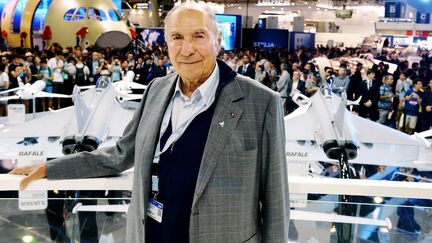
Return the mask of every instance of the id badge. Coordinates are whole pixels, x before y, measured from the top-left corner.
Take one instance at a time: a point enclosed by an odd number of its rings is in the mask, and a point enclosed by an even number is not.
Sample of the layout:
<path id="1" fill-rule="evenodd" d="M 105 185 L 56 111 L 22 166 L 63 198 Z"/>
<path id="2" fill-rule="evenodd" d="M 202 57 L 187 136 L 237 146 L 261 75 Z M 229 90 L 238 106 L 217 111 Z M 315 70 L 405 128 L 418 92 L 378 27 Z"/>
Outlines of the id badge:
<path id="1" fill-rule="evenodd" d="M 162 222 L 163 206 L 163 204 L 153 199 L 152 198 L 149 202 L 147 210 L 147 214 L 153 219 L 160 223 Z"/>

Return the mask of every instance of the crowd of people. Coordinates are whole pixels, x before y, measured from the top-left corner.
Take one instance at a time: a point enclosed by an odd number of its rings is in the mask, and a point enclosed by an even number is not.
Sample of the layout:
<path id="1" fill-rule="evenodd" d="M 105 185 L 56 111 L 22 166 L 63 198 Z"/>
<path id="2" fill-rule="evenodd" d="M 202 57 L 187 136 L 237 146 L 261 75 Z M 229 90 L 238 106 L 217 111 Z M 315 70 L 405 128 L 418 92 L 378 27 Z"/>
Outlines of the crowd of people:
<path id="1" fill-rule="evenodd" d="M 132 70 L 135 74 L 134 81 L 143 84 L 147 84 L 154 78 L 163 76 L 173 71 L 166 52 L 156 51 L 141 53 L 137 55 L 132 52 L 128 52 L 124 53 L 107 48 L 102 51 L 96 51 L 91 48 L 83 49 L 78 46 L 71 48 L 62 48 L 59 44 L 54 44 L 49 49 L 41 51 L 37 49 L 27 50 L 18 48 L 1 52 L 0 75 L 0 91 L 18 87 L 27 84 L 31 84 L 39 80 L 43 80 L 46 85 L 43 91 L 50 93 L 71 94 L 74 86 L 77 85 L 81 86 L 96 85 L 101 77 L 110 81 L 114 82 L 122 80 L 128 71 Z M 70 104 L 70 102 L 61 102 L 60 100 L 42 99 L 37 107 L 38 111 L 46 111 L 49 109 L 58 109 Z M 0 109 L 0 115 L 5 116 L 7 102 L 2 102 Z"/>
<path id="2" fill-rule="evenodd" d="M 330 58 L 344 57 L 355 58 L 366 53 L 358 49 L 352 49 L 348 48 L 344 50 L 320 47 L 314 50 L 306 50 L 300 49 L 295 52 L 290 52 L 275 49 L 271 51 L 261 50 L 241 50 L 237 52 L 223 52 L 219 57 L 239 73 L 252 78 L 274 90 L 280 92 L 282 97 L 286 99 L 286 114 L 296 109 L 296 104 L 290 100 L 290 94 L 296 90 L 307 96 L 312 96 L 322 85 L 328 85 L 336 95 L 344 96 L 349 100 L 356 100 L 361 97 L 359 107 L 351 107 L 352 111 L 363 117 L 397 129 L 410 134 L 431 129 L 432 123 L 432 56 L 421 54 L 423 60 L 419 63 L 415 62 L 410 66 L 408 61 L 401 61 L 394 51 L 374 57 L 383 61 L 371 67 L 363 66 L 362 62 L 355 65 L 345 60 L 340 62 L 339 67 L 317 67 L 313 64 L 313 58 L 324 56 Z M 394 73 L 389 72 L 389 63 L 397 65 L 397 69 Z M 319 68 L 324 70 L 322 77 Z"/>
<path id="3" fill-rule="evenodd" d="M 361 97 L 360 106 L 350 108 L 361 116 L 408 133 L 418 132 L 430 129 L 432 125 L 432 55 L 421 53 L 422 61 L 410 64 L 405 60 L 400 60 L 395 50 L 375 57 L 384 61 L 370 68 L 364 67 L 361 62 L 356 65 L 342 61 L 338 67 L 317 67 L 312 63 L 312 58 L 324 56 L 329 58 L 346 57 L 358 57 L 366 52 L 356 48 L 339 49 L 320 46 L 313 50 L 298 49 L 294 53 L 284 49 L 238 49 L 231 51 L 221 51 L 219 57 L 234 70 L 259 82 L 280 93 L 284 101 L 287 115 L 298 107 L 289 98 L 294 89 L 307 96 L 311 96 L 324 84 L 330 85 L 334 93 L 340 96 L 345 95 L 348 100 L 355 100 Z M 43 91 L 71 95 L 74 85 L 88 85 L 97 84 L 97 80 L 102 76 L 113 82 L 121 80 L 131 69 L 135 74 L 134 81 L 146 85 L 155 77 L 161 77 L 174 71 L 168 56 L 166 46 L 157 46 L 150 50 L 141 50 L 119 51 L 108 48 L 104 50 L 95 50 L 90 47 L 83 49 L 78 46 L 71 48 L 64 48 L 54 43 L 50 48 L 43 50 L 34 49 L 28 50 L 18 48 L 0 52 L 0 92 L 40 80 L 47 83 Z M 41 99 L 38 110 L 58 109 L 71 104 L 70 102 L 50 99 Z M 0 115 L 5 117 L 7 102 L 0 102 Z M 398 70 L 389 74 L 389 65 L 384 62 L 396 64 Z M 321 77 L 319 68 L 325 71 Z"/>

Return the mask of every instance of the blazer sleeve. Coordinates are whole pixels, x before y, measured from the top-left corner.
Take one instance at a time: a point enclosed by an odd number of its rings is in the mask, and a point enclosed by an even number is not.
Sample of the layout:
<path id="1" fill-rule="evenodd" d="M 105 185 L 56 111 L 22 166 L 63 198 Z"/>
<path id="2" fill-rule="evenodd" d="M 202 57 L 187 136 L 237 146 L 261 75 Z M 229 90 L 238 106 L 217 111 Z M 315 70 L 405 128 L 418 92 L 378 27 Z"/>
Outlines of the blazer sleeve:
<path id="1" fill-rule="evenodd" d="M 121 138 L 117 141 L 115 146 L 103 148 L 90 152 L 83 152 L 66 156 L 51 160 L 46 163 L 46 173 L 48 179 L 66 179 L 85 178 L 106 176 L 120 173 L 123 171 L 132 167 L 134 163 L 135 147 L 135 140 L 136 134 L 141 118 L 147 95 L 150 89 L 151 85 L 150 83 L 143 95 L 143 97 L 138 109 L 135 112 L 132 119 L 126 127 Z"/>
<path id="2" fill-rule="evenodd" d="M 290 209 L 287 170 L 287 165 L 285 149 L 285 134 L 283 112 L 281 99 L 279 95 L 275 94 L 268 105 L 265 118 L 262 145 L 262 171 L 260 189 L 260 200 L 262 204 L 261 216 L 263 224 L 262 232 L 263 242 L 288 242 L 288 236 Z"/>

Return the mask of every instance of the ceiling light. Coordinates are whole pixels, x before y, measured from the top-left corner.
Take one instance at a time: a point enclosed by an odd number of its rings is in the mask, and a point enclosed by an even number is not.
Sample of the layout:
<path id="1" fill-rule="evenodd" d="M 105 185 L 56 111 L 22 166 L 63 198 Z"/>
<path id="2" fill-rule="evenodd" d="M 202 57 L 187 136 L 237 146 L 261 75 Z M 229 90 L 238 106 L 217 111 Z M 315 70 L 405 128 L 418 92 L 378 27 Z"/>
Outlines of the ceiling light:
<path id="1" fill-rule="evenodd" d="M 380 204 L 384 202 L 384 199 L 381 197 L 376 196 L 376 197 L 373 198 L 373 199 L 376 204 Z"/>
<path id="2" fill-rule="evenodd" d="M 34 237 L 30 235 L 25 235 L 27 236 L 23 236 L 22 239 L 23 242 L 28 243 L 32 242 L 34 239 Z"/>
<path id="3" fill-rule="evenodd" d="M 335 233 L 336 232 L 336 228 L 334 224 L 330 229 L 330 233 Z"/>

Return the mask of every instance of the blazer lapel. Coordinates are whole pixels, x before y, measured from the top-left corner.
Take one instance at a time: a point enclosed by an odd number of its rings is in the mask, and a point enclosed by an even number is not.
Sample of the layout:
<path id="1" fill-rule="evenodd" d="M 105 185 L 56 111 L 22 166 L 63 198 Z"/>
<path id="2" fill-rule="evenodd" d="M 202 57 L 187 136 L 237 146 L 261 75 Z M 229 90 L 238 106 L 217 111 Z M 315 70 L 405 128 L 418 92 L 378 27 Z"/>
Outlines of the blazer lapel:
<path id="1" fill-rule="evenodd" d="M 194 207 L 196 203 L 202 194 L 216 166 L 219 157 L 223 151 L 237 123 L 243 112 L 243 109 L 234 102 L 245 97 L 236 79 L 235 81 L 230 82 L 222 89 L 218 98 L 206 143 L 197 180 L 192 207 Z"/>
<path id="2" fill-rule="evenodd" d="M 150 87 L 150 89 L 153 88 L 152 95 L 146 101 L 146 106 L 147 108 L 141 118 L 141 128 L 146 130 L 144 133 L 145 135 L 142 140 L 142 146 L 141 150 L 146 151 L 150 150 L 153 152 L 147 153 L 142 153 L 147 156 L 142 161 L 148 161 L 148 163 L 145 163 L 143 167 L 143 172 L 145 172 L 151 168 L 151 163 L 153 160 L 154 150 L 159 139 L 159 133 L 163 117 L 165 113 L 166 108 L 171 100 L 174 89 L 176 82 L 177 75 L 173 75 L 162 82 L 159 82 L 160 88 L 156 87 Z M 162 102 L 156 97 L 166 97 L 164 101 Z M 155 129 L 147 129 L 150 127 Z"/>

